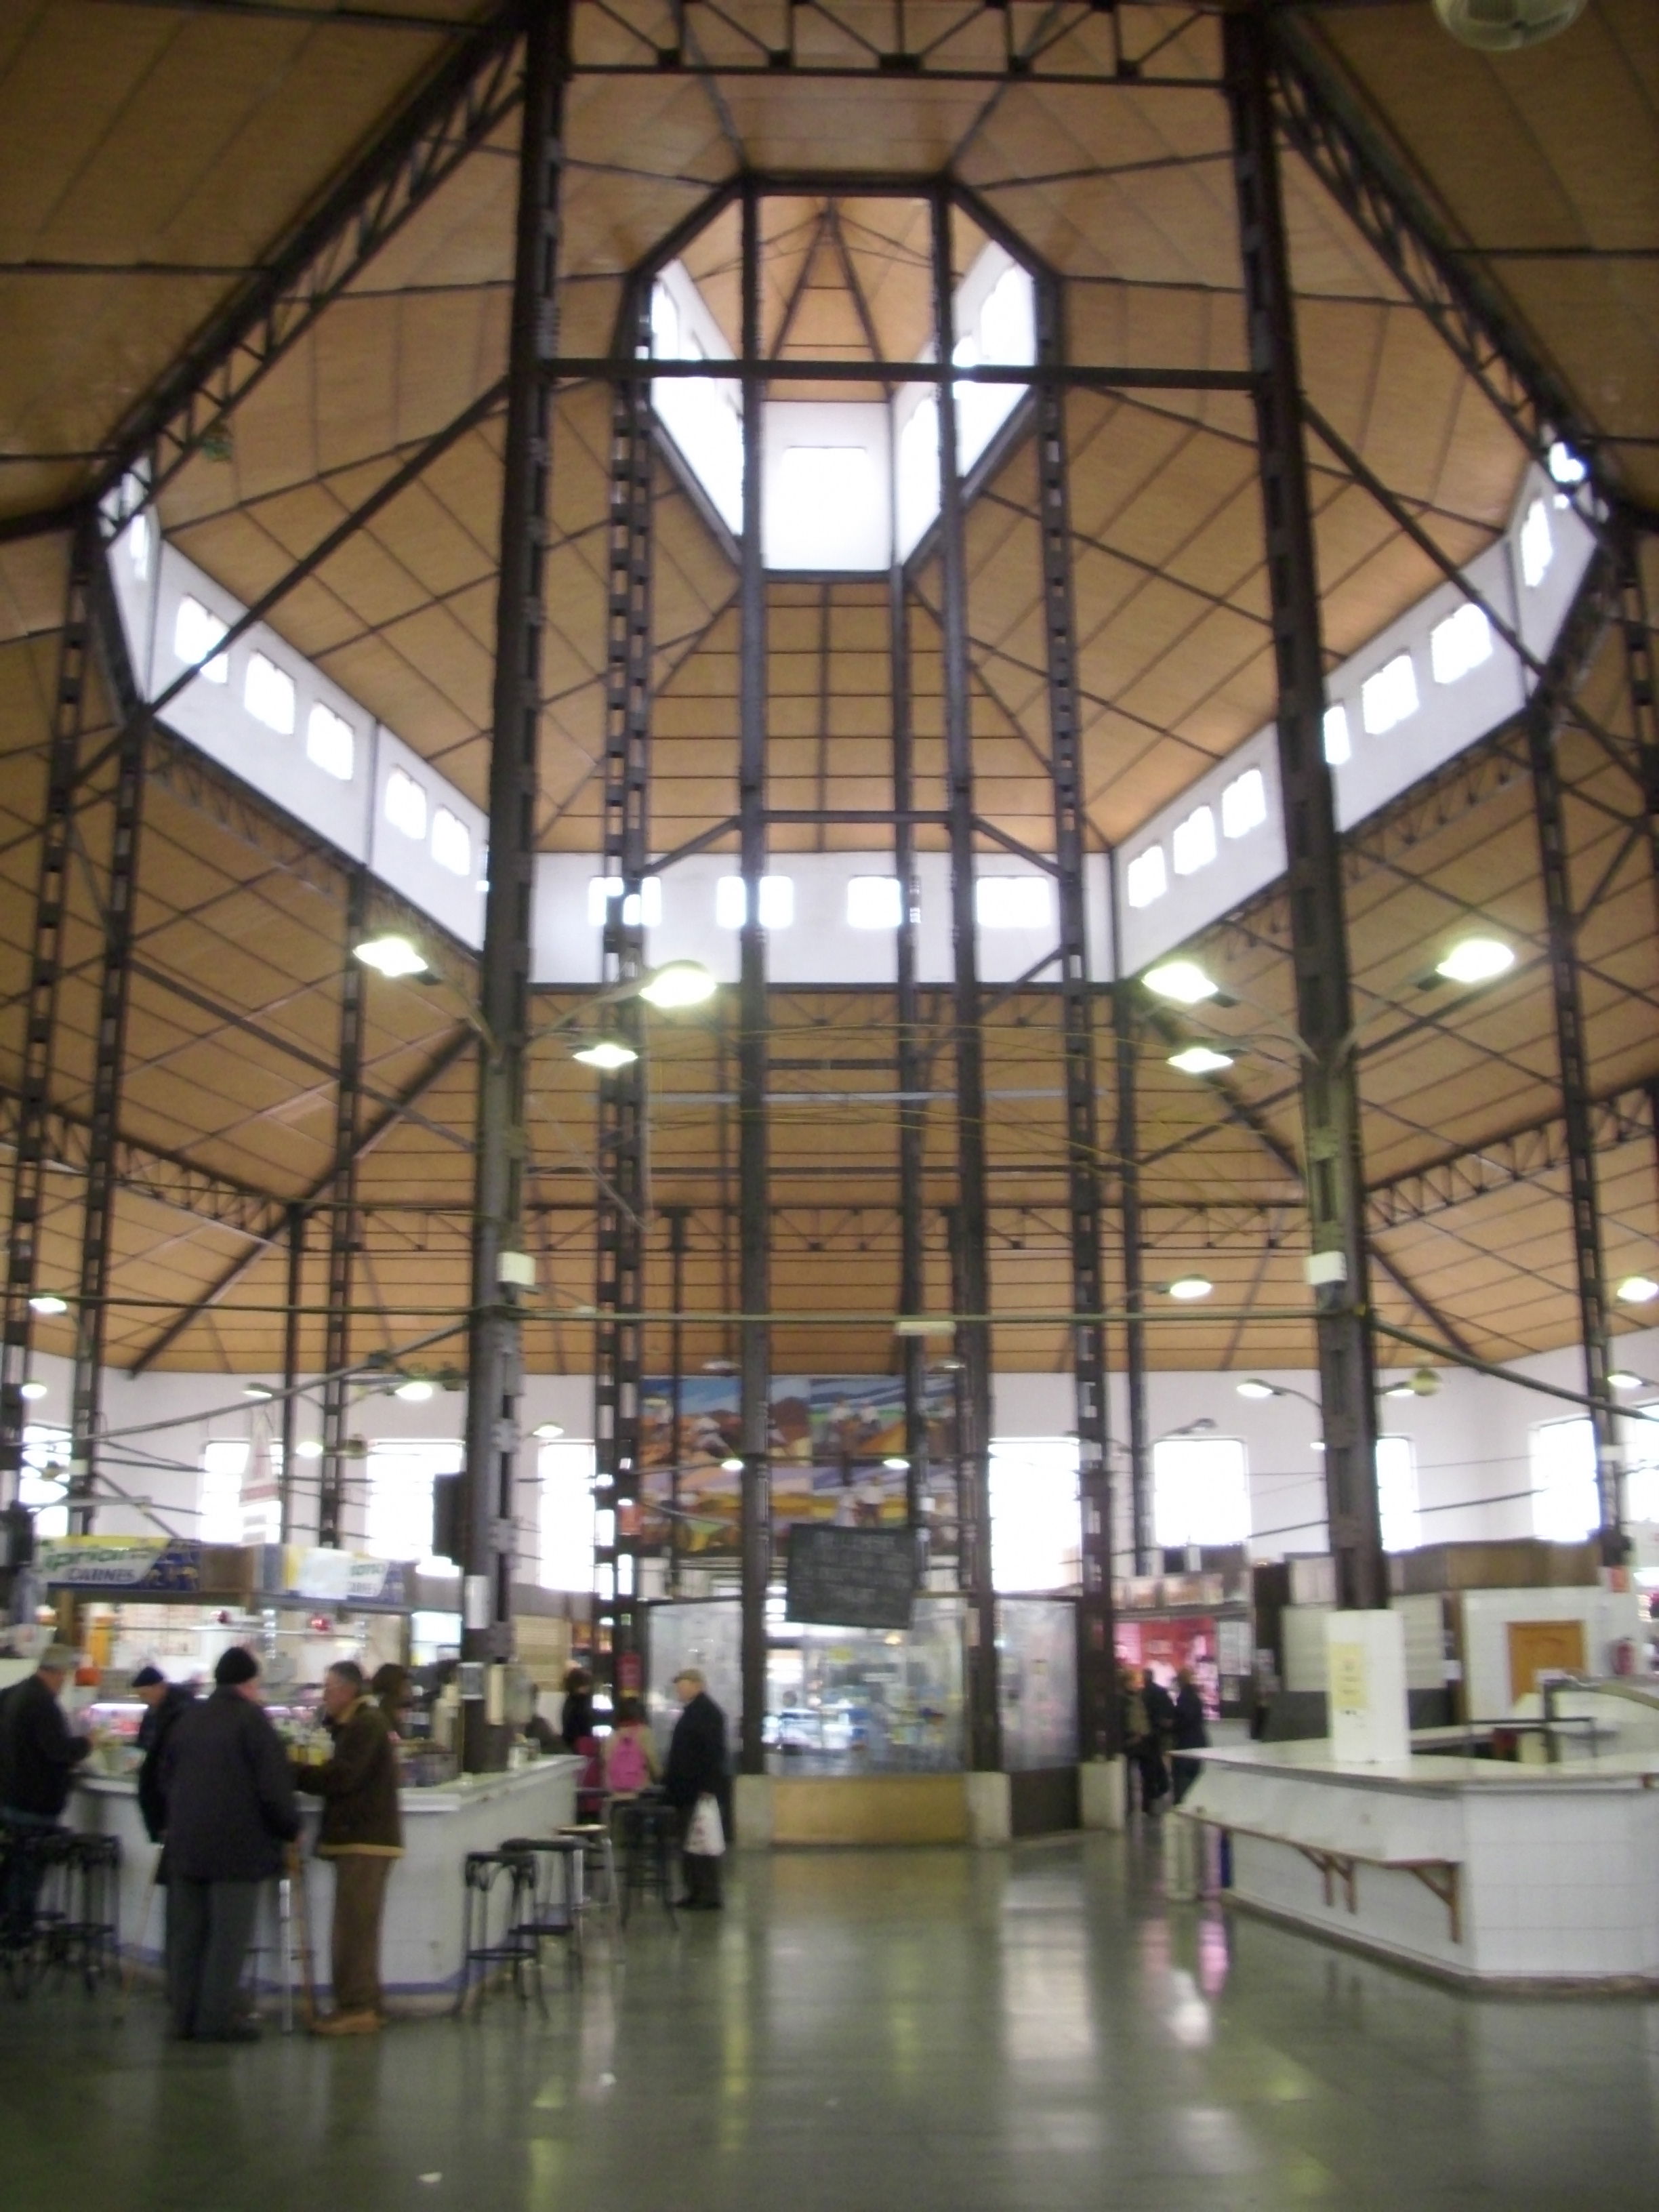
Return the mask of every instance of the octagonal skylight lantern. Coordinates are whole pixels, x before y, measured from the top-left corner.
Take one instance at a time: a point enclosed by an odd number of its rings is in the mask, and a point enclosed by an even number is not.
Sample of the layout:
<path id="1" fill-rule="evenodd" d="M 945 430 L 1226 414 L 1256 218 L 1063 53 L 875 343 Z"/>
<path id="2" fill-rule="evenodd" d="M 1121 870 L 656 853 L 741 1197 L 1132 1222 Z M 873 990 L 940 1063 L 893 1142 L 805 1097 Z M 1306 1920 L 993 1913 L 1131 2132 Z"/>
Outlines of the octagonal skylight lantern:
<path id="1" fill-rule="evenodd" d="M 775 573 L 878 574 L 912 555 L 940 511 L 938 392 L 926 382 L 906 381 L 885 400 L 769 397 L 763 400 L 761 507 L 763 565 Z M 734 539 L 743 530 L 744 391 L 738 377 L 729 375 L 659 377 L 651 384 L 653 409 L 684 470 Z M 1002 245 L 984 243 L 957 288 L 953 301 L 956 366 L 1030 367 L 1036 360 L 1036 302 L 1032 276 Z M 656 360 L 735 362 L 733 349 L 684 261 L 676 259 L 658 271 L 651 301 L 651 345 Z M 957 386 L 958 470 L 965 478 L 980 462 L 1030 387 L 1013 383 Z M 931 341 L 915 358 L 923 362 L 937 358 Z M 870 382 L 882 382 L 882 363 L 871 360 Z"/>

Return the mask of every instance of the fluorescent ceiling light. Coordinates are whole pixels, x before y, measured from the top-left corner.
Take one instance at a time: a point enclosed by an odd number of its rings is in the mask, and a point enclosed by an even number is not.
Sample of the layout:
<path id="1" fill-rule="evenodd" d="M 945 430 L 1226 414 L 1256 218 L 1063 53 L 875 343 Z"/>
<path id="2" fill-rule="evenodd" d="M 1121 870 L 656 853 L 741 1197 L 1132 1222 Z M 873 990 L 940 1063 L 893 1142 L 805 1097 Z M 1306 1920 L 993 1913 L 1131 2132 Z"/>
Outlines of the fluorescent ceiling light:
<path id="1" fill-rule="evenodd" d="M 1194 961 L 1177 957 L 1158 963 L 1146 972 L 1141 979 L 1146 988 L 1156 995 L 1185 1006 L 1195 1005 L 1218 995 L 1219 988 Z"/>
<path id="2" fill-rule="evenodd" d="M 301 1441 L 295 1447 L 296 1458 L 310 1462 L 320 1460 L 324 1455 L 324 1446 L 320 1440 L 313 1438 Z"/>
<path id="3" fill-rule="evenodd" d="M 894 1323 L 894 1335 L 902 1338 L 951 1337 L 954 1335 L 956 1323 L 953 1319 L 912 1316 L 897 1317 Z"/>
<path id="4" fill-rule="evenodd" d="M 42 1293 L 32 1297 L 28 1302 L 32 1311 L 40 1316 L 54 1316 L 64 1314 L 68 1310 L 67 1301 L 60 1296 L 52 1293 Z"/>
<path id="5" fill-rule="evenodd" d="M 565 1431 L 563 1426 L 556 1422 L 546 1421 L 537 1425 L 532 1432 L 535 1438 L 541 1441 L 550 1441 L 563 1437 Z"/>
<path id="6" fill-rule="evenodd" d="M 1630 1370 L 1616 1370 L 1609 1372 L 1607 1380 L 1610 1387 L 1616 1390 L 1627 1391 L 1645 1387 L 1644 1378 Z"/>
<path id="7" fill-rule="evenodd" d="M 1179 1301 L 1188 1302 L 1201 1299 L 1211 1295 L 1214 1286 L 1209 1279 L 1200 1275 L 1194 1274 L 1178 1278 L 1168 1285 L 1168 1295 Z"/>
<path id="8" fill-rule="evenodd" d="M 579 1062 L 603 1072 L 613 1072 L 635 1062 L 640 1057 L 635 1049 L 614 1039 L 599 1039 L 590 1046 L 574 1051 L 573 1057 Z"/>
<path id="9" fill-rule="evenodd" d="M 435 1386 L 428 1379 L 422 1377 L 411 1377 L 395 1386 L 392 1395 L 401 1401 L 416 1403 L 425 1402 L 434 1397 Z"/>
<path id="10" fill-rule="evenodd" d="M 247 1400 L 261 1402 L 271 1401 L 275 1395 L 270 1387 L 256 1382 L 250 1382 L 243 1386 L 242 1395 Z"/>
<path id="11" fill-rule="evenodd" d="M 672 961 L 657 970 L 641 988 L 639 996 L 659 1010 L 672 1010 L 701 1005 L 712 997 L 717 988 L 716 979 L 708 968 L 695 960 Z"/>
<path id="12" fill-rule="evenodd" d="M 1234 1055 L 1203 1044 L 1192 1044 L 1169 1056 L 1168 1065 L 1182 1072 L 1195 1076 L 1220 1072 L 1234 1065 Z"/>
<path id="13" fill-rule="evenodd" d="M 882 1464 L 886 1470 L 896 1472 L 908 1472 L 910 1465 L 908 1459 L 901 1455 L 894 1455 L 884 1458 Z"/>
<path id="14" fill-rule="evenodd" d="M 428 973 L 429 963 L 408 936 L 394 933 L 370 939 L 355 948 L 355 957 L 392 980 Z"/>
<path id="15" fill-rule="evenodd" d="M 1451 947 L 1437 964 L 1434 973 L 1449 981 L 1468 985 L 1491 981 L 1506 972 L 1514 963 L 1516 957 L 1513 947 L 1495 938 L 1480 936 L 1465 939 Z"/>
<path id="16" fill-rule="evenodd" d="M 1390 1386 L 1382 1394 L 1389 1399 L 1401 1400 L 1412 1398 L 1419 1395 L 1409 1381 L 1402 1381 Z"/>
<path id="17" fill-rule="evenodd" d="M 20 1389 L 20 1396 L 26 1401 L 33 1401 L 44 1399 L 48 1394 L 48 1385 L 42 1381 L 32 1380 L 21 1383 Z"/>
<path id="18" fill-rule="evenodd" d="M 1266 1401 L 1280 1395 L 1275 1387 L 1261 1378 L 1250 1377 L 1241 1381 L 1236 1387 L 1237 1394 L 1243 1397 L 1255 1401 Z"/>
<path id="19" fill-rule="evenodd" d="M 721 1460 L 720 1465 L 721 1471 L 728 1473 L 743 1473 L 745 1462 L 740 1456 L 728 1455 Z"/>
<path id="20" fill-rule="evenodd" d="M 1623 1301 L 1636 1304 L 1647 1304 L 1659 1297 L 1659 1281 L 1644 1274 L 1636 1274 L 1626 1278 L 1618 1284 L 1616 1295 Z"/>

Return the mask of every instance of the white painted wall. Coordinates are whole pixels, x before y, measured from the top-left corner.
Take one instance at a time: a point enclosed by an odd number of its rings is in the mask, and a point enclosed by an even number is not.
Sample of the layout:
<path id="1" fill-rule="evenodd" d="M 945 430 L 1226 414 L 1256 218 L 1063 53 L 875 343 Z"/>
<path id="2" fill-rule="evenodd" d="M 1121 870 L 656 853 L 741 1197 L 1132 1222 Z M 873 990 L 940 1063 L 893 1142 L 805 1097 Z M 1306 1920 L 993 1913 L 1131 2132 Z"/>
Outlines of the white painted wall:
<path id="1" fill-rule="evenodd" d="M 1423 1543 L 1532 1535 L 1531 1431 L 1540 1422 L 1573 1416 L 1574 1406 L 1493 1377 L 1445 1368 L 1434 1396 L 1382 1401 L 1384 1432 L 1408 1437 L 1415 1448 Z M 1148 1380 L 1149 1427 L 1155 1440 L 1205 1416 L 1246 1445 L 1251 1497 L 1252 1553 L 1261 1559 L 1325 1550 L 1326 1536 L 1318 1413 L 1300 1397 L 1250 1401 L 1237 1395 L 1238 1373 L 1154 1371 Z M 104 1393 L 111 1475 L 186 1534 L 194 1533 L 202 1449 L 211 1437 L 250 1437 L 261 1422 L 279 1434 L 273 1411 L 241 1397 L 245 1377 L 158 1372 L 136 1379 L 112 1370 Z M 1073 1431 L 1076 1414 L 1069 1376 L 1007 1372 L 994 1377 L 993 1432 L 999 1437 L 1055 1437 Z M 419 1406 L 379 1395 L 361 1400 L 350 1427 L 370 1440 L 459 1437 L 465 1404 L 462 1394 L 441 1394 Z M 526 1381 L 525 1426 L 555 1420 L 573 1440 L 593 1436 L 591 1377 L 532 1376 Z M 68 1426 L 70 1372 L 67 1361 L 41 1355 L 33 1364 L 49 1395 L 30 1408 L 32 1419 Z M 1580 1358 L 1570 1348 L 1517 1362 L 1514 1370 L 1571 1389 L 1581 1385 Z M 1620 1336 L 1620 1364 L 1659 1380 L 1659 1328 Z M 151 1525 L 132 1505 L 101 1504 L 100 1528 L 135 1534 Z M 1121 1468 L 1127 1409 L 1121 1377 L 1114 1377 L 1110 1413 L 1115 1466 Z M 1265 1380 L 1315 1397 L 1317 1383 L 1309 1370 L 1262 1370 Z M 299 1423 L 301 1437 L 319 1434 L 320 1408 L 308 1400 Z M 1126 1486 L 1119 1481 L 1118 1549 L 1128 1550 Z M 315 1483 L 316 1462 L 298 1463 L 301 1494 Z M 526 1499 L 520 1517 L 533 1526 L 533 1505 Z M 156 1464 L 132 1464 L 147 1453 Z"/>

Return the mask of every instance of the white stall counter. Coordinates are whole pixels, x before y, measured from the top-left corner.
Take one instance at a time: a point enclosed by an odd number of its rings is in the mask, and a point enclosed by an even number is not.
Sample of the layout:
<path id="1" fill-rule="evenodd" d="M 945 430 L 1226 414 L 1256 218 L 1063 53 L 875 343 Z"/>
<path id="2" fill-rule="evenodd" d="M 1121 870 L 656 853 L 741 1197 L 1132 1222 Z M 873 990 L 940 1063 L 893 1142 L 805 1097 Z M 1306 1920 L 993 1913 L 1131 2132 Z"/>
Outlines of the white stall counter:
<path id="1" fill-rule="evenodd" d="M 388 1998 L 410 2009 L 445 2003 L 459 1987 L 463 1898 L 461 1866 L 469 1850 L 495 1848 L 514 1835 L 550 1834 L 575 1818 L 575 1787 L 584 1760 L 563 1753 L 538 1758 L 515 1772 L 464 1778 L 438 1787 L 401 1790 L 404 1850 L 389 1880 L 382 1947 L 382 1976 Z M 79 1828 L 119 1836 L 123 1850 L 120 1906 L 123 1947 L 145 1966 L 160 1969 L 163 1905 L 151 1893 L 159 1852 L 144 1834 L 133 1778 L 78 1776 L 70 1819 Z M 330 1990 L 328 1929 L 333 1877 L 313 1854 L 321 1802 L 302 1796 L 307 1896 L 319 1993 Z M 262 1990 L 276 1988 L 279 1977 L 274 1882 L 261 1911 L 253 1974 Z"/>
<path id="2" fill-rule="evenodd" d="M 1232 1895 L 1239 1904 L 1333 1939 L 1458 1979 L 1491 1986 L 1659 1987 L 1659 1752 L 1633 1749 L 1557 1766 L 1534 1766 L 1442 1753 L 1371 1766 L 1334 1760 L 1327 1741 L 1222 1747 L 1199 1754 L 1202 1768 L 1180 1812 L 1231 1837 Z"/>

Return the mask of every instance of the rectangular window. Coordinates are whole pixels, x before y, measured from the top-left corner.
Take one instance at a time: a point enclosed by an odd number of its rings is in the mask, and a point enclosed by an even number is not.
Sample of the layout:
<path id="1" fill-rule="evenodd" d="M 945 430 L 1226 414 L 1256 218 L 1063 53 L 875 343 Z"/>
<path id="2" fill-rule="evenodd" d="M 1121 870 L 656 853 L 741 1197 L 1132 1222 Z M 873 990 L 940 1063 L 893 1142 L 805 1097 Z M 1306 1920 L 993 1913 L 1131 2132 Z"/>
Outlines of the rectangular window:
<path id="1" fill-rule="evenodd" d="M 240 1546 L 243 1540 L 243 1484 L 251 1455 L 251 1446 L 246 1439 L 215 1439 L 204 1445 L 198 1497 L 199 1517 L 197 1532 L 204 1544 Z"/>
<path id="2" fill-rule="evenodd" d="M 471 863 L 470 835 L 465 823 L 449 809 L 440 805 L 434 814 L 430 846 L 434 861 L 451 873 L 464 877 L 470 872 Z"/>
<path id="3" fill-rule="evenodd" d="M 902 887 L 897 877 L 864 875 L 849 878 L 847 888 L 846 918 L 849 927 L 868 930 L 897 930 L 903 918 Z"/>
<path id="4" fill-rule="evenodd" d="M 1339 766 L 1346 763 L 1352 756 L 1348 720 L 1346 707 L 1339 702 L 1329 707 L 1323 716 L 1322 739 L 1324 757 L 1329 766 Z"/>
<path id="5" fill-rule="evenodd" d="M 1132 908 L 1144 908 L 1165 894 L 1167 888 L 1167 875 L 1164 854 L 1161 845 L 1153 845 L 1135 856 L 1128 864 L 1125 875 L 1125 888 L 1127 902 Z"/>
<path id="6" fill-rule="evenodd" d="M 295 729 L 296 696 L 294 679 L 262 653 L 255 652 L 248 662 L 244 687 L 244 705 L 250 716 L 279 734 L 290 735 Z"/>
<path id="7" fill-rule="evenodd" d="M 1413 1445 L 1409 1438 L 1401 1436 L 1379 1437 L 1376 1446 L 1376 1472 L 1383 1549 L 1390 1553 L 1414 1549 L 1420 1541 L 1419 1510 Z"/>
<path id="8" fill-rule="evenodd" d="M 1217 852 L 1215 818 L 1212 809 L 1207 805 L 1200 805 L 1176 826 L 1172 836 L 1172 863 L 1176 876 L 1188 876 L 1213 861 Z"/>
<path id="9" fill-rule="evenodd" d="M 979 878 L 975 884 L 975 911 L 980 927 L 988 930 L 1038 930 L 1052 927 L 1053 904 L 1050 883 L 1044 875 L 988 875 Z"/>
<path id="10" fill-rule="evenodd" d="M 1417 712 L 1419 702 L 1413 661 L 1408 653 L 1396 655 L 1364 683 L 1361 696 L 1362 720 L 1366 732 L 1372 735 L 1383 735 Z"/>
<path id="11" fill-rule="evenodd" d="M 1492 657 L 1492 640 L 1490 621 L 1483 609 L 1471 602 L 1463 605 L 1431 631 L 1431 672 L 1436 684 L 1442 686 L 1450 685 Z"/>
<path id="12" fill-rule="evenodd" d="M 794 917 L 794 884 L 791 877 L 767 874 L 759 879 L 758 920 L 763 929 L 780 930 L 791 927 Z M 715 919 L 718 927 L 736 931 L 744 927 L 747 914 L 745 888 L 742 877 L 728 876 L 717 879 L 715 890 Z"/>
<path id="13" fill-rule="evenodd" d="M 596 1452 L 592 1443 L 563 1441 L 542 1445 L 538 1462 L 540 1486 L 538 1508 L 541 1587 L 583 1593 L 592 1588 L 596 1523 L 592 1490 Z"/>
<path id="14" fill-rule="evenodd" d="M 662 888 L 660 878 L 646 878 L 640 894 L 631 896 L 623 902 L 623 921 L 625 927 L 642 927 L 649 930 L 660 927 L 662 917 Z M 597 929 L 604 927 L 609 902 L 623 896 L 623 880 L 621 877 L 596 877 L 590 879 L 587 902 L 589 925 Z"/>
<path id="15" fill-rule="evenodd" d="M 1531 1466 L 1534 1533 L 1540 1538 L 1559 1542 L 1581 1542 L 1598 1526 L 1600 1516 L 1596 1483 L 1596 1459 L 1593 1425 L 1587 1417 L 1543 1423 L 1534 1427 L 1531 1433 Z"/>
<path id="16" fill-rule="evenodd" d="M 19 1502 L 32 1511 L 36 1538 L 51 1540 L 68 1534 L 67 1492 L 71 1449 L 70 1431 L 51 1425 L 30 1424 L 24 1427 L 22 1460 L 18 1493 Z"/>
<path id="17" fill-rule="evenodd" d="M 1260 769 L 1251 768 L 1224 787 L 1222 794 L 1221 811 L 1223 835 L 1229 839 L 1241 838 L 1267 821 L 1266 781 Z"/>
<path id="18" fill-rule="evenodd" d="M 459 1440 L 386 1440 L 370 1442 L 367 1462 L 367 1502 L 364 1547 L 368 1555 L 388 1560 L 419 1562 L 424 1571 L 440 1571 L 448 1564 L 432 1556 L 434 1480 L 439 1474 L 459 1471 L 464 1450 Z"/>
<path id="19" fill-rule="evenodd" d="M 1539 587 L 1553 558 L 1553 541 L 1547 508 L 1543 498 L 1537 498 L 1529 506 L 1520 532 L 1519 547 L 1522 579 L 1528 589 Z"/>
<path id="20" fill-rule="evenodd" d="M 307 718 L 306 751 L 309 761 L 343 783 L 351 781 L 355 766 L 355 732 L 351 723 L 319 702 L 312 705 Z"/>
<path id="21" fill-rule="evenodd" d="M 1075 1588 L 1081 1579 L 1078 1445 L 1074 1437 L 995 1438 L 990 1447 L 989 1488 L 993 1576 L 999 1592 L 1040 1591 Z"/>
<path id="22" fill-rule="evenodd" d="M 1232 1437 L 1167 1437 L 1153 1445 L 1154 1508 L 1157 1543 L 1163 1548 L 1238 1544 L 1249 1540 L 1250 1522 L 1247 1459 L 1243 1442 Z"/>
<path id="23" fill-rule="evenodd" d="M 152 534 L 148 515 L 141 511 L 133 516 L 127 532 L 127 547 L 130 562 L 135 578 L 140 581 L 147 580 L 149 574 Z"/>
<path id="24" fill-rule="evenodd" d="M 222 685 L 228 682 L 228 659 L 225 653 L 214 653 L 214 648 L 226 635 L 227 625 L 209 612 L 198 599 L 187 595 L 180 600 L 174 624 L 173 647 L 176 659 L 187 665 L 204 664 L 199 672 L 208 682 Z"/>
<path id="25" fill-rule="evenodd" d="M 387 780 L 383 807 L 388 823 L 412 839 L 424 842 L 428 823 L 428 799 L 425 787 L 400 768 L 393 768 Z"/>

